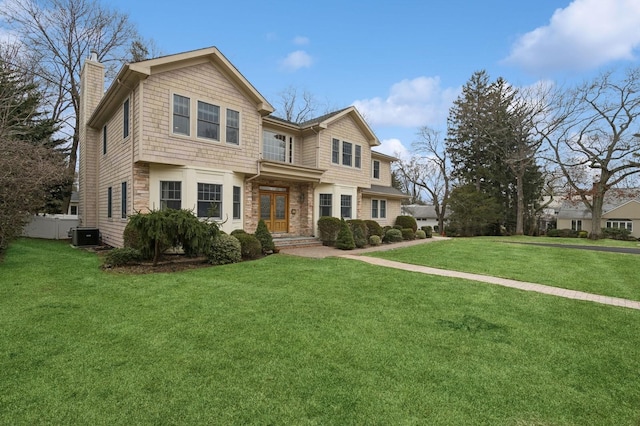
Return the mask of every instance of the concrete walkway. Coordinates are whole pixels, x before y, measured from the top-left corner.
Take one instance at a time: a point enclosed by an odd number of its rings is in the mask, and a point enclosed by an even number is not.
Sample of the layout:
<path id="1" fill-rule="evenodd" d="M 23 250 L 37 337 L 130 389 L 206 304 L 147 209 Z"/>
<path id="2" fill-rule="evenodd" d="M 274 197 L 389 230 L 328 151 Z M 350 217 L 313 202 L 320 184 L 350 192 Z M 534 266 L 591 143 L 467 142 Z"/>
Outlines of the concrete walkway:
<path id="1" fill-rule="evenodd" d="M 369 264 L 431 275 L 457 278 L 481 282 L 566 298 L 593 302 L 608 305 L 640 310 L 640 302 L 631 300 L 594 294 L 533 283 L 482 275 L 441 269 L 404 263 L 378 258 L 368 257 L 359 255 L 372 251 L 391 250 L 408 246 L 442 240 L 443 237 L 423 240 L 417 240 L 356 250 L 358 254 L 347 254 L 334 248 L 321 246 L 316 247 L 289 249 L 281 250 L 281 253 L 314 258 L 337 257 L 364 262 Z"/>

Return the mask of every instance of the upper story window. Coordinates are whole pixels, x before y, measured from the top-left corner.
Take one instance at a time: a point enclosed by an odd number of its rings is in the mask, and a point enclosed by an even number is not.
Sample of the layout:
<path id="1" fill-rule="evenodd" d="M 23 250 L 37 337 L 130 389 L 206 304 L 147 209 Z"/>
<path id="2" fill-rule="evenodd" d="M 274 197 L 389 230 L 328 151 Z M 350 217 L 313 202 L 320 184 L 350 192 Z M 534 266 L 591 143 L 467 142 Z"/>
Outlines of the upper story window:
<path id="1" fill-rule="evenodd" d="M 106 154 L 107 154 L 107 125 L 105 125 L 103 126 L 102 145 L 102 149 L 103 155 Z"/>
<path id="2" fill-rule="evenodd" d="M 130 103 L 129 99 L 126 99 L 123 105 L 123 139 L 128 137 L 129 135 L 130 110 Z"/>
<path id="3" fill-rule="evenodd" d="M 362 154 L 362 146 L 345 141 L 341 141 L 333 137 L 332 142 L 332 163 L 349 167 L 361 168 Z"/>
<path id="4" fill-rule="evenodd" d="M 352 164 L 352 144 L 348 142 L 343 142 L 342 157 L 342 164 L 346 166 L 351 166 Z"/>
<path id="5" fill-rule="evenodd" d="M 269 160 L 293 163 L 293 137 L 269 131 L 263 131 L 263 158 Z"/>
<path id="6" fill-rule="evenodd" d="M 372 165 L 373 173 L 373 178 L 376 179 L 380 179 L 380 161 L 376 160 L 373 160 L 373 167 Z"/>
<path id="7" fill-rule="evenodd" d="M 198 137 L 219 141 L 220 139 L 219 132 L 220 134 L 220 106 L 215 105 L 200 101 L 198 101 L 198 111 L 197 134 Z"/>
<path id="8" fill-rule="evenodd" d="M 226 142 L 230 144 L 239 145 L 240 114 L 238 111 L 227 109 L 226 136 Z"/>
<path id="9" fill-rule="evenodd" d="M 340 164 L 340 141 L 337 139 L 332 139 L 332 163 L 336 164 Z"/>
<path id="10" fill-rule="evenodd" d="M 180 134 L 190 136 L 190 98 L 174 94 L 173 107 L 173 133 Z"/>

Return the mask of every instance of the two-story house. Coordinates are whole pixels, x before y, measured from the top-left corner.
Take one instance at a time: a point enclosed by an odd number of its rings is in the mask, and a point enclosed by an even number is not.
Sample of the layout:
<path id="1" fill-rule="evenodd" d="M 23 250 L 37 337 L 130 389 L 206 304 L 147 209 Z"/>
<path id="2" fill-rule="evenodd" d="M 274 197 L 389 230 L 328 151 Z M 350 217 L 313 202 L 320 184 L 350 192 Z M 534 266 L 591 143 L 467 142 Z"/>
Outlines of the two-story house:
<path id="1" fill-rule="evenodd" d="M 355 107 L 349 107 L 301 124 L 292 123 L 273 116 L 274 108 L 215 47 L 212 47 L 124 65 L 109 88 L 104 93 L 104 69 L 95 56 L 85 61 L 81 75 L 79 201 L 79 215 L 82 227 L 99 227 L 104 243 L 121 247 L 123 231 L 129 215 L 154 209 L 173 208 L 191 209 L 198 217 L 216 219 L 226 233 L 239 228 L 252 233 L 262 218 L 275 235 L 314 236 L 319 216 L 374 219 L 382 225 L 391 224 L 400 213 L 400 201 L 405 195 L 391 187 L 391 164 L 394 158 L 371 150 L 380 142 Z"/>

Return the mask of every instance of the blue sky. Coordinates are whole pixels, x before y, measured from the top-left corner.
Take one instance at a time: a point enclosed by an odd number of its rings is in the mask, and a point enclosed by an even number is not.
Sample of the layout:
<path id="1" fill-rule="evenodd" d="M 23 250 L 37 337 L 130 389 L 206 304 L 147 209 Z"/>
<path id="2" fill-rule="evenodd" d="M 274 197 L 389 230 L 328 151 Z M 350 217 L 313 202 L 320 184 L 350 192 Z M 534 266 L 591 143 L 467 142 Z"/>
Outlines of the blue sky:
<path id="1" fill-rule="evenodd" d="M 640 0 L 457 0 L 335 1 L 221 1 L 109 0 L 108 4 L 128 14 L 144 37 L 153 39 L 164 55 L 215 45 L 274 106 L 278 106 L 279 93 L 290 86 L 313 93 L 319 103 L 335 109 L 354 104 L 362 112 L 382 143 L 378 150 L 393 155 L 410 149 L 418 128 L 424 124 L 445 132 L 448 109 L 474 71 L 485 69 L 493 79 L 501 76 L 514 86 L 528 86 L 544 79 L 565 85 L 586 80 L 604 69 L 637 66 L 640 47 Z"/>

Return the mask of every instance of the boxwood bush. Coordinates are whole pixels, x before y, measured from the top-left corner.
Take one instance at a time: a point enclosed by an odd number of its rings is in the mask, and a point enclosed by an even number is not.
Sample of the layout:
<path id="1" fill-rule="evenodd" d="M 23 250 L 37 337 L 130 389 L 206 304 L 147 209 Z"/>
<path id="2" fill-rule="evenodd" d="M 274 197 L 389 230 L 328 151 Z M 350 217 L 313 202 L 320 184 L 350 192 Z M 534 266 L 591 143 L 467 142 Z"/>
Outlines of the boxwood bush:
<path id="1" fill-rule="evenodd" d="M 104 259 L 104 266 L 109 266 L 113 267 L 139 263 L 142 259 L 142 255 L 139 250 L 131 247 L 126 247 L 122 248 L 115 248 L 107 252 Z"/>
<path id="2" fill-rule="evenodd" d="M 399 242 L 403 241 L 403 238 L 402 231 L 398 229 L 392 228 L 386 232 L 384 237 L 384 241 L 390 243 Z"/>
<path id="3" fill-rule="evenodd" d="M 327 216 L 323 216 L 318 219 L 318 225 L 319 237 L 322 242 L 324 246 L 335 246 L 339 231 L 340 231 L 341 222 L 338 218 Z"/>
<path id="4" fill-rule="evenodd" d="M 373 220 L 364 220 L 365 224 L 367 228 L 367 234 L 369 237 L 375 235 L 381 238 L 384 234 L 383 228 L 381 226 L 377 221 Z"/>
<path id="5" fill-rule="evenodd" d="M 232 233 L 232 236 L 236 238 L 240 242 L 241 248 L 241 255 L 243 259 L 256 259 L 262 255 L 262 247 L 260 242 L 255 235 L 247 233 L 243 231 L 242 232 Z"/>
<path id="6" fill-rule="evenodd" d="M 432 227 L 427 225 L 428 226 L 422 226 L 421 229 L 425 234 L 425 238 L 432 238 L 433 234 L 433 230 Z"/>
<path id="7" fill-rule="evenodd" d="M 408 241 L 416 239 L 415 238 L 415 231 L 411 228 L 403 228 L 401 231 L 401 232 L 403 239 L 404 240 Z"/>
<path id="8" fill-rule="evenodd" d="M 403 216 L 397 216 L 395 223 L 395 225 L 397 225 L 401 227 L 401 229 L 410 228 L 415 232 L 418 229 L 416 220 L 413 216 L 409 216 L 405 215 Z"/>
<path id="9" fill-rule="evenodd" d="M 237 238 L 233 236 L 223 233 L 221 233 L 213 239 L 207 253 L 208 262 L 214 265 L 221 265 L 240 262 L 242 258 L 241 251 L 241 245 Z"/>
<path id="10" fill-rule="evenodd" d="M 421 229 L 416 231 L 415 236 L 418 239 L 426 239 L 427 237 L 427 236 L 424 230 Z"/>
<path id="11" fill-rule="evenodd" d="M 369 244 L 372 246 L 377 246 L 381 245 L 382 241 L 381 237 L 377 235 L 371 235 L 369 238 Z"/>

